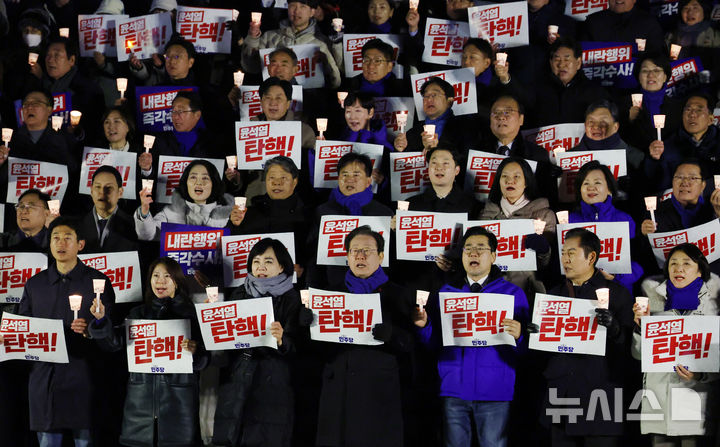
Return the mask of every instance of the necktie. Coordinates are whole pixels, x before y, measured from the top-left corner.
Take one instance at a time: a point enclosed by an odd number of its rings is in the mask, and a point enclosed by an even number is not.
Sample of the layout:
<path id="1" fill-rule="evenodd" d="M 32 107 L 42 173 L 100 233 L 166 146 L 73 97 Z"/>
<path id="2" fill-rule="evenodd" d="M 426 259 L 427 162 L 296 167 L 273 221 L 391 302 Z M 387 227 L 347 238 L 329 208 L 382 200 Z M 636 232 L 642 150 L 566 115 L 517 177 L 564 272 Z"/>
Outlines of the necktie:
<path id="1" fill-rule="evenodd" d="M 475 293 L 479 293 L 480 292 L 482 288 L 481 284 L 477 283 L 473 283 L 470 287 L 471 292 Z"/>
<path id="2" fill-rule="evenodd" d="M 510 154 L 510 148 L 507 146 L 504 145 L 498 148 L 498 153 L 502 155 L 509 156 Z"/>
<path id="3" fill-rule="evenodd" d="M 99 231 L 98 238 L 101 239 L 105 228 L 107 224 L 108 220 L 106 219 L 99 219 L 98 222 L 98 229 Z"/>

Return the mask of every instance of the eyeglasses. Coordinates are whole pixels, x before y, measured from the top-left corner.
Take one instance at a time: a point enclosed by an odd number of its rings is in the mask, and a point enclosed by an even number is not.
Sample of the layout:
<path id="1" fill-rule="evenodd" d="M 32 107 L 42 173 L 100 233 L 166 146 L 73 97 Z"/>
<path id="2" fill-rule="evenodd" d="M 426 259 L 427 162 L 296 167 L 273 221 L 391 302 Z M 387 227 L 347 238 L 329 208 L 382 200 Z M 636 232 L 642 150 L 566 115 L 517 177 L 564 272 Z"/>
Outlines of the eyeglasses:
<path id="1" fill-rule="evenodd" d="M 430 93 L 432 94 L 427 94 L 422 96 L 423 100 L 434 100 L 440 98 L 445 98 L 445 95 L 436 93 Z"/>
<path id="2" fill-rule="evenodd" d="M 498 118 L 507 118 L 519 111 L 516 109 L 503 109 L 505 110 L 501 110 L 491 111 L 491 116 L 497 119 Z"/>
<path id="3" fill-rule="evenodd" d="M 189 110 L 177 110 L 173 109 L 170 113 L 175 116 L 179 115 L 183 115 L 187 113 L 191 113 L 195 111 L 191 109 Z"/>
<path id="4" fill-rule="evenodd" d="M 22 108 L 28 108 L 41 107 L 43 106 L 47 107 L 51 106 L 47 103 L 39 101 L 29 101 L 22 104 Z"/>
<path id="5" fill-rule="evenodd" d="M 683 109 L 683 113 L 688 114 L 692 114 L 699 115 L 703 114 L 707 112 L 707 108 L 699 107 L 686 107 Z"/>
<path id="6" fill-rule="evenodd" d="M 380 64 L 388 62 L 388 60 L 377 58 L 371 59 L 373 58 L 363 58 L 362 60 L 362 64 L 365 65 L 380 65 Z"/>
<path id="7" fill-rule="evenodd" d="M 166 54 L 165 57 L 166 60 L 173 60 L 178 61 L 176 60 L 184 59 L 186 56 L 183 54 Z"/>
<path id="8" fill-rule="evenodd" d="M 681 183 L 686 181 L 689 183 L 698 183 L 702 181 L 702 177 L 679 176 L 677 176 L 679 175 L 673 176 L 673 181 L 676 181 Z"/>
<path id="9" fill-rule="evenodd" d="M 657 68 L 655 69 L 641 69 L 639 73 L 642 75 L 647 76 L 651 74 L 656 75 L 654 76 L 659 76 L 665 72 L 662 68 Z"/>
<path id="10" fill-rule="evenodd" d="M 15 204 L 15 209 L 18 211 L 28 211 L 36 209 L 42 209 L 43 207 L 26 203 L 17 203 L 19 204 Z"/>
<path id="11" fill-rule="evenodd" d="M 340 179 L 357 178 L 361 177 L 364 173 L 365 172 L 356 171 L 352 172 L 343 172 L 339 174 Z"/>
<path id="12" fill-rule="evenodd" d="M 482 254 L 483 251 L 491 251 L 491 247 L 475 246 L 467 246 L 463 247 L 463 252 L 468 255 L 473 253 Z"/>
<path id="13" fill-rule="evenodd" d="M 362 254 L 364 256 L 362 257 L 367 257 L 371 255 L 375 254 L 379 251 L 377 249 L 365 248 L 358 248 L 356 249 L 349 249 L 348 252 L 349 255 L 356 258 L 357 257 Z"/>

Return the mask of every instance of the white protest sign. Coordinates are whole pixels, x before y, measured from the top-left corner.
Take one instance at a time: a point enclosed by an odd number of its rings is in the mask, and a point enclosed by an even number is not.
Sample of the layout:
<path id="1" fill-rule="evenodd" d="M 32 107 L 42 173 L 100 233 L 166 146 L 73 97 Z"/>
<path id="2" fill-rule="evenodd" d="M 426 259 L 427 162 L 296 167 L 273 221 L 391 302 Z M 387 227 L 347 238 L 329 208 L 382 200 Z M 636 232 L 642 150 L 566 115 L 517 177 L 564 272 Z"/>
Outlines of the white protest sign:
<path id="1" fill-rule="evenodd" d="M 514 295 L 487 293 L 477 294 L 467 293 L 439 292 L 440 315 L 442 330 L 443 345 L 473 347 L 503 345 L 516 345 L 514 337 L 505 332 L 501 322 L 505 319 L 512 319 L 514 311 Z"/>
<path id="2" fill-rule="evenodd" d="M 529 45 L 529 26 L 527 1 L 516 2 L 499 4 L 490 4 L 468 8 L 469 32 L 471 37 L 477 37 L 487 40 L 493 45 L 497 45 L 499 49 Z"/>
<path id="3" fill-rule="evenodd" d="M 415 106 L 412 98 L 408 97 L 376 97 L 375 102 L 374 117 L 384 120 L 389 136 L 396 137 L 402 131 L 409 129 L 413 126 L 415 113 Z M 403 113 L 406 117 L 406 123 L 403 128 L 397 119 L 397 113 Z"/>
<path id="4" fill-rule="evenodd" d="M 615 150 L 583 151 L 561 152 L 556 154 L 557 165 L 563 170 L 562 177 L 558 180 L 559 198 L 561 202 L 573 202 L 575 199 L 575 179 L 580 168 L 588 162 L 596 160 L 609 168 L 615 178 L 621 177 L 627 175 L 627 168 L 626 151 L 622 149 Z"/>
<path id="5" fill-rule="evenodd" d="M 191 352 L 181 347 L 183 340 L 190 339 L 190 320 L 186 319 L 172 320 L 159 320 L 125 319 L 126 332 L 128 368 L 129 372 L 140 373 L 166 374 L 179 373 L 191 374 L 193 361 Z"/>
<path id="6" fill-rule="evenodd" d="M 91 15 L 78 15 L 78 30 L 79 34 L 78 39 L 80 54 L 81 57 L 93 57 L 95 52 L 101 53 L 107 57 L 117 57 L 116 36 L 116 21 L 126 19 L 130 16 L 124 15 L 115 15 L 93 14 Z"/>
<path id="7" fill-rule="evenodd" d="M 718 340 L 720 328 L 720 316 L 643 316 L 641 320 L 641 358 L 642 372 L 675 372 L 675 367 L 679 364 L 694 373 L 703 372 L 718 372 L 720 368 L 720 344 Z"/>
<path id="8" fill-rule="evenodd" d="M 573 18 L 579 21 L 586 21 L 587 16 L 595 12 L 601 11 L 609 8 L 609 0 L 568 0 L 565 4 L 565 15 Z"/>
<path id="9" fill-rule="evenodd" d="M 390 34 L 343 34 L 343 55 L 345 71 L 345 77 L 351 78 L 362 73 L 362 47 L 369 41 L 373 39 L 379 39 L 393 47 L 394 51 L 393 61 L 397 61 L 398 55 L 402 50 L 403 43 L 403 39 L 400 35 Z M 399 78 L 403 77 L 402 65 L 395 63 L 392 71 Z"/>
<path id="10" fill-rule="evenodd" d="M 580 223 L 560 224 L 557 226 L 558 242 L 558 253 L 562 252 L 562 247 L 565 241 L 565 235 L 570 229 L 577 228 L 583 228 L 597 235 L 601 243 L 601 252 L 598 258 L 597 267 L 611 274 L 627 274 L 632 272 L 630 246 L 629 222 L 589 222 L 587 223 Z M 565 274 L 563 265 L 561 261 L 560 266 L 562 274 Z"/>
<path id="11" fill-rule="evenodd" d="M 127 61 L 133 55 L 142 60 L 151 58 L 153 54 L 164 54 L 164 48 L 170 39 L 173 33 L 171 21 L 171 12 L 145 15 L 137 17 L 116 20 L 117 57 L 119 62 Z"/>
<path id="12" fill-rule="evenodd" d="M 531 234 L 535 234 L 534 224 L 532 219 L 507 219 L 505 220 L 494 220 L 468 221 L 465 228 L 471 228 L 475 226 L 481 226 L 485 228 L 496 236 L 498 243 L 496 253 L 497 257 L 495 263 L 502 271 L 537 271 L 536 255 L 535 250 L 525 248 L 525 236 Z"/>
<path id="13" fill-rule="evenodd" d="M 710 264 L 720 258 L 720 252 L 717 246 L 718 234 L 720 234 L 720 220 L 714 219 L 704 224 L 689 228 L 671 232 L 657 233 L 651 233 L 647 235 L 654 254 L 659 267 L 664 266 L 667 255 L 673 247 L 683 243 L 691 243 L 697 246 L 702 252 Z"/>
<path id="14" fill-rule="evenodd" d="M 293 261 L 295 261 L 295 245 L 294 234 L 291 232 L 283 233 L 272 233 L 245 235 L 227 236 L 223 236 L 221 240 L 221 244 L 223 264 L 223 274 L 225 287 L 239 287 L 244 285 L 247 274 L 247 267 L 248 255 L 257 242 L 265 238 L 270 238 L 278 240 L 286 247 Z"/>
<path id="15" fill-rule="evenodd" d="M 195 304 L 203 339 L 207 350 L 228 350 L 250 348 L 262 346 L 277 349 L 277 340 L 270 334 L 269 327 L 271 323 L 275 321 L 272 302 L 272 298 L 267 297 L 227 302 L 221 302 L 202 304 Z"/>
<path id="16" fill-rule="evenodd" d="M 310 288 L 309 308 L 313 313 L 314 318 L 310 330 L 312 340 L 347 344 L 370 345 L 380 345 L 384 342 L 375 339 L 371 333 L 374 326 L 383 322 L 380 300 L 380 294 L 356 294 L 327 291 Z"/>
<path id="17" fill-rule="evenodd" d="M 123 184 L 121 185 L 124 189 L 122 196 L 123 199 L 135 200 L 136 196 L 136 176 L 137 154 L 133 152 L 127 152 L 108 149 L 85 147 L 83 153 L 80 175 L 79 194 L 91 194 L 92 178 L 94 173 L 99 167 L 104 165 L 111 166 L 117 169 L 121 176 Z"/>
<path id="18" fill-rule="evenodd" d="M 423 108 L 423 99 L 421 93 L 421 88 L 426 81 L 433 77 L 437 77 L 446 81 L 452 85 L 455 93 L 454 100 L 452 107 L 453 113 L 457 116 L 461 115 L 474 114 L 478 112 L 474 68 L 460 68 L 433 72 L 415 74 L 411 75 L 411 81 L 413 96 L 417 113 L 418 120 L 424 120 L 426 117 Z"/>
<path id="19" fill-rule="evenodd" d="M 158 168 L 156 194 L 155 200 L 160 203 L 171 203 L 172 193 L 179 184 L 179 182 L 186 167 L 193 161 L 198 159 L 193 157 L 187 157 L 169 156 L 161 155 L 158 159 Z M 214 165 L 222 178 L 224 172 L 225 160 L 221 159 L 205 159 Z"/>
<path id="20" fill-rule="evenodd" d="M 341 157 L 349 152 L 353 152 L 367 155 L 371 160 L 373 164 L 373 169 L 379 169 L 381 163 L 383 152 L 383 146 L 378 144 L 358 143 L 330 140 L 316 140 L 315 151 L 314 174 L 314 179 L 313 186 L 316 188 L 334 188 L 338 186 L 338 179 L 337 164 Z"/>
<path id="21" fill-rule="evenodd" d="M 396 218 L 396 225 L 397 251 L 396 256 L 398 260 L 434 261 L 436 256 L 444 253 L 447 246 L 458 241 L 461 234 L 461 229 L 467 221 L 467 213 L 441 213 L 410 211 L 397 211 Z"/>
<path id="22" fill-rule="evenodd" d="M 534 143 L 543 147 L 549 152 L 558 147 L 561 146 L 567 151 L 578 145 L 585 133 L 585 128 L 584 123 L 563 123 L 521 131 L 523 138 L 527 141 Z"/>
<path id="23" fill-rule="evenodd" d="M 421 193 L 431 184 L 428 174 L 428 170 L 425 157 L 422 152 L 390 152 L 390 174 L 391 196 L 391 201 L 405 200 Z"/>
<path id="24" fill-rule="evenodd" d="M 317 265 L 330 265 L 347 266 L 347 253 L 344 246 L 345 238 L 351 231 L 358 227 L 365 225 L 369 225 L 373 231 L 380 233 L 387 243 L 389 242 L 390 234 L 390 216 L 358 216 L 324 215 L 321 219 L 319 230 L 317 248 Z M 385 256 L 381 264 L 384 267 L 389 267 L 389 256 Z"/>
<path id="25" fill-rule="evenodd" d="M 295 79 L 299 85 L 308 89 L 325 87 L 324 67 L 320 56 L 321 54 L 318 45 L 303 44 L 301 45 L 292 45 L 288 47 L 294 51 L 298 59 L 297 71 L 295 75 Z M 267 48 L 258 50 L 263 64 L 262 76 L 264 81 L 269 78 L 268 66 L 270 65 L 270 54 L 277 48 Z"/>
<path id="26" fill-rule="evenodd" d="M 0 362 L 8 360 L 25 360 L 55 363 L 68 363 L 68 358 L 63 323 L 60 319 L 48 319 L 15 315 L 4 311 L 0 325 L 0 333 L 4 340 L 0 347 Z"/>
<path id="27" fill-rule="evenodd" d="M 239 170 L 262 170 L 266 160 L 281 155 L 291 158 L 297 166 L 301 166 L 301 147 L 302 139 L 301 135 L 302 123 L 298 121 L 259 121 L 255 122 L 235 122 L 235 130 L 236 146 Z"/>
<path id="28" fill-rule="evenodd" d="M 0 254 L 0 303 L 6 303 L 11 304 L 20 302 L 25 284 L 34 275 L 47 268 L 47 256 L 42 253 L 14 253 L 6 252 Z"/>
<path id="29" fill-rule="evenodd" d="M 136 251 L 127 251 L 123 252 L 118 252 L 98 254 L 78 254 L 78 257 L 84 264 L 101 272 L 107 276 L 111 283 L 115 294 L 115 302 L 120 303 L 139 302 L 143 300 L 142 291 L 140 266 L 138 252 Z"/>
<path id="30" fill-rule="evenodd" d="M 214 53 L 231 54 L 232 32 L 230 25 L 232 18 L 232 9 L 201 8 L 182 6 L 178 6 L 176 17 L 176 31 L 186 40 L 192 43 L 198 53 Z"/>
<path id="31" fill-rule="evenodd" d="M 529 343 L 529 348 L 542 351 L 578 354 L 605 355 L 606 339 L 606 328 L 598 324 L 595 309 L 598 301 L 593 300 L 569 298 L 538 293 L 535 299 L 532 322 L 539 327 L 539 333 L 530 334 Z"/>
<path id="32" fill-rule="evenodd" d="M 247 121 L 261 114 L 262 110 L 259 93 L 259 86 L 249 86 L 243 85 L 239 87 L 241 94 L 239 102 L 240 121 Z M 303 108 L 303 87 L 299 85 L 292 85 L 292 102 L 290 108 L 294 113 L 302 112 Z"/>
<path id="33" fill-rule="evenodd" d="M 69 179 L 67 166 L 59 164 L 9 157 L 8 160 L 8 178 L 7 203 L 17 203 L 20 195 L 27 190 L 36 188 L 49 195 L 53 199 L 62 200 L 67 189 Z"/>
<path id="34" fill-rule="evenodd" d="M 422 56 L 422 61 L 429 63 L 455 66 L 460 67 L 462 64 L 462 53 L 464 44 L 469 38 L 470 32 L 468 23 L 429 17 L 426 20 L 424 43 L 424 50 Z"/>
<path id="35" fill-rule="evenodd" d="M 469 150 L 465 176 L 465 190 L 472 191 L 477 199 L 483 201 L 487 198 L 490 190 L 495 178 L 497 169 L 501 163 L 508 156 L 493 153 L 473 150 Z M 530 166 L 534 173 L 537 167 L 537 162 L 532 160 L 526 160 Z"/>

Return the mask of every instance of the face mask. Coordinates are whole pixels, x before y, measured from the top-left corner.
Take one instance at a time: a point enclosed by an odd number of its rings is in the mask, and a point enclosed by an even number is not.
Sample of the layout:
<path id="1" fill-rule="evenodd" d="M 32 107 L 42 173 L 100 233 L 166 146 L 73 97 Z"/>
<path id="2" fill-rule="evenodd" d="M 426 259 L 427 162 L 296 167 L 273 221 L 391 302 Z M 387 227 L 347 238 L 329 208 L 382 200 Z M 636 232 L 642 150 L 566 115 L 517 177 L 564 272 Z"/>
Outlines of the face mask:
<path id="1" fill-rule="evenodd" d="M 42 40 L 42 35 L 40 34 L 23 34 L 23 39 L 27 46 L 31 48 L 36 47 L 40 45 Z"/>

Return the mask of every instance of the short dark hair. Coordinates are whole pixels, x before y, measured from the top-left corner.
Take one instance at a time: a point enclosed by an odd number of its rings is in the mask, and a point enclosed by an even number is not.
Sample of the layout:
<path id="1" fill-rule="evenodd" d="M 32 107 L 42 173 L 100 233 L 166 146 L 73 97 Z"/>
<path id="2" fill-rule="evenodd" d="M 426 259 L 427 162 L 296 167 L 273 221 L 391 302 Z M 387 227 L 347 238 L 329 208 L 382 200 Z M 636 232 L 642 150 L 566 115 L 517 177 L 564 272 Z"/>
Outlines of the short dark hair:
<path id="1" fill-rule="evenodd" d="M 291 3 L 295 2 L 304 4 L 310 7 L 311 8 L 316 8 L 320 5 L 318 0 L 290 0 L 286 3 Z"/>
<path id="2" fill-rule="evenodd" d="M 601 252 L 601 242 L 596 234 L 584 228 L 578 227 L 567 231 L 564 236 L 565 243 L 570 239 L 579 238 L 579 244 L 583 251 L 585 258 L 587 258 L 592 252 L 596 253 L 595 261 L 593 265 L 594 267 L 597 263 Z"/>
<path id="3" fill-rule="evenodd" d="M 223 200 L 223 196 L 225 192 L 225 186 L 215 166 L 209 161 L 202 159 L 195 159 L 185 169 L 179 181 L 177 188 L 182 198 L 187 201 L 191 202 L 194 201 L 190 198 L 187 187 L 187 182 L 191 169 L 198 165 L 202 165 L 206 168 L 211 179 L 212 185 L 211 193 L 206 202 L 216 202 L 220 204 L 224 204 Z"/>
<path id="4" fill-rule="evenodd" d="M 278 47 L 269 54 L 268 60 L 272 60 L 273 57 L 278 54 L 285 54 L 291 58 L 292 61 L 296 66 L 298 62 L 298 58 L 296 54 L 293 49 L 286 47 Z"/>
<path id="5" fill-rule="evenodd" d="M 19 203 L 25 196 L 33 194 L 38 196 L 39 199 L 43 202 L 45 209 L 49 209 L 48 202 L 52 199 L 49 195 L 40 190 L 36 188 L 32 188 L 25 191 L 17 198 Z"/>
<path id="6" fill-rule="evenodd" d="M 24 103 L 26 99 L 30 94 L 34 93 L 38 93 L 44 96 L 46 101 L 46 106 L 53 108 L 54 104 L 54 99 L 53 95 L 49 92 L 45 90 L 41 89 L 35 89 L 28 92 L 23 96 L 22 103 Z"/>
<path id="7" fill-rule="evenodd" d="M 461 252 L 465 244 L 468 239 L 473 236 L 483 236 L 487 237 L 488 241 L 489 247 L 490 245 L 491 253 L 495 253 L 497 249 L 498 243 L 496 236 L 486 228 L 481 226 L 475 226 L 466 230 L 461 240 L 460 247 Z"/>
<path id="8" fill-rule="evenodd" d="M 378 253 L 383 253 L 384 251 L 385 242 L 383 236 L 378 232 L 373 231 L 369 225 L 364 225 L 356 228 L 351 231 L 346 237 L 344 243 L 344 249 L 348 252 L 350 245 L 351 241 L 357 236 L 362 235 L 370 236 L 374 238 L 376 242 Z"/>
<path id="9" fill-rule="evenodd" d="M 297 179 L 299 176 L 299 170 L 292 159 L 286 156 L 281 156 L 283 155 L 266 160 L 263 175 L 266 176 L 270 168 L 274 165 L 280 166 L 280 167 L 291 175 L 293 179 Z"/>
<path id="10" fill-rule="evenodd" d="M 437 147 L 432 148 L 427 151 L 425 157 L 427 163 L 429 163 L 432 157 L 432 155 L 438 151 L 444 151 L 449 152 L 456 166 L 461 166 L 461 159 L 460 155 L 456 150 L 444 147 L 437 146 Z"/>
<path id="11" fill-rule="evenodd" d="M 123 186 L 122 176 L 116 168 L 112 166 L 107 165 L 103 165 L 99 167 L 93 174 L 91 179 L 91 183 L 94 183 L 96 176 L 102 173 L 109 173 L 113 175 L 116 181 L 118 188 L 122 188 Z"/>
<path id="12" fill-rule="evenodd" d="M 676 164 L 673 168 L 672 174 L 674 176 L 678 169 L 682 165 L 692 165 L 696 166 L 700 169 L 701 177 L 705 180 L 708 176 L 707 170 L 704 165 L 704 164 L 700 159 L 692 157 L 683 159 Z"/>
<path id="13" fill-rule="evenodd" d="M 531 168 L 527 161 L 519 157 L 512 156 L 506 158 L 501 162 L 496 171 L 496 174 L 489 192 L 488 200 L 499 205 L 502 197 L 500 182 L 502 172 L 507 165 L 511 163 L 518 163 L 523 172 L 525 184 L 525 196 L 529 201 L 538 198 L 538 190 L 536 180 Z"/>
<path id="14" fill-rule="evenodd" d="M 549 49 L 549 58 L 552 59 L 557 51 L 561 48 L 567 48 L 572 51 L 575 58 L 582 58 L 582 49 L 580 45 L 576 40 L 571 37 L 560 37 L 552 43 Z"/>
<path id="15" fill-rule="evenodd" d="M 710 20 L 711 10 L 711 6 L 708 1 L 700 0 L 696 0 L 699 4 L 703 10 L 704 16 L 704 20 Z M 689 4 L 692 0 L 680 0 L 678 7 L 678 14 L 679 16 L 683 8 Z"/>
<path id="16" fill-rule="evenodd" d="M 669 280 L 669 261 L 673 254 L 680 251 L 687 255 L 691 260 L 697 264 L 700 271 L 702 280 L 705 282 L 709 281 L 711 274 L 710 266 L 706 258 L 700 249 L 695 245 L 691 243 L 682 243 L 672 248 L 667 255 L 663 270 L 664 277 Z"/>
<path id="17" fill-rule="evenodd" d="M 252 262 L 255 257 L 261 255 L 270 248 L 272 248 L 279 263 L 282 267 L 285 274 L 292 277 L 294 270 L 294 263 L 287 249 L 281 241 L 269 238 L 263 238 L 255 244 L 248 254 L 247 263 L 248 274 L 252 272 Z"/>
<path id="18" fill-rule="evenodd" d="M 199 93 L 195 91 L 191 90 L 182 90 L 178 92 L 173 100 L 173 104 L 177 99 L 182 98 L 189 100 L 189 105 L 192 111 L 202 111 L 202 106 L 203 106 L 201 97 Z"/>
<path id="19" fill-rule="evenodd" d="M 395 56 L 395 51 L 393 47 L 389 44 L 381 40 L 376 38 L 368 41 L 364 44 L 361 51 L 361 55 L 364 57 L 367 51 L 373 49 L 380 51 L 385 57 L 389 62 L 394 62 Z"/>
<path id="20" fill-rule="evenodd" d="M 663 54 L 658 53 L 652 54 L 645 54 L 639 57 L 633 68 L 633 76 L 637 79 L 639 79 L 639 74 L 641 70 L 642 66 L 645 61 L 649 61 L 661 68 L 662 68 L 666 76 L 666 82 L 670 80 L 672 76 L 671 66 L 669 58 Z"/>
<path id="21" fill-rule="evenodd" d="M 369 111 L 374 110 L 375 106 L 375 99 L 373 95 L 366 92 L 349 92 L 343 103 L 345 107 L 351 106 L 357 101 L 361 107 Z"/>
<path id="22" fill-rule="evenodd" d="M 66 226 L 73 230 L 76 234 L 78 240 L 85 240 L 85 236 L 81 230 L 80 220 L 74 217 L 68 216 L 59 216 L 52 221 L 48 229 L 48 234 L 51 235 L 54 229 L 60 226 Z"/>
<path id="23" fill-rule="evenodd" d="M 683 109 L 687 105 L 688 101 L 693 98 L 697 98 L 704 99 L 706 102 L 708 110 L 712 114 L 716 104 L 716 101 L 714 97 L 702 92 L 693 92 L 686 97 L 683 103 Z"/>
<path id="24" fill-rule="evenodd" d="M 134 119 L 130 116 L 125 108 L 120 106 L 114 106 L 107 109 L 103 115 L 101 121 L 104 122 L 108 117 L 111 113 L 115 112 L 119 114 L 121 118 L 125 123 L 128 127 L 128 133 L 126 137 L 126 141 L 133 141 L 135 134 L 136 130 L 135 123 Z"/>
<path id="25" fill-rule="evenodd" d="M 158 265 L 163 265 L 172 278 L 176 288 L 174 300 L 183 301 L 189 304 L 188 289 L 186 279 L 181 266 L 175 259 L 168 257 L 161 257 L 152 262 L 147 271 L 145 298 L 147 304 L 151 303 L 155 296 L 152 290 L 152 276 L 155 269 Z"/>
<path id="26" fill-rule="evenodd" d="M 585 118 L 596 110 L 604 108 L 608 110 L 615 123 L 619 122 L 619 114 L 617 105 L 613 102 L 609 100 L 605 99 L 601 99 L 590 104 L 587 108 L 585 112 Z"/>
<path id="27" fill-rule="evenodd" d="M 616 196 L 617 192 L 617 183 L 611 171 L 607 166 L 602 164 L 598 160 L 594 160 L 587 163 L 580 168 L 577 174 L 575 182 L 575 195 L 576 205 L 580 208 L 582 199 L 581 190 L 581 186 L 585 179 L 591 171 L 598 170 L 602 172 L 605 178 L 609 192 L 612 196 Z"/>
<path id="28" fill-rule="evenodd" d="M 494 104 L 499 101 L 503 99 L 508 100 L 506 99 L 512 100 L 517 104 L 518 108 L 518 112 L 521 116 L 525 114 L 525 109 L 524 104 L 520 101 L 519 97 L 513 94 L 505 93 L 500 95 L 494 99 L 491 105 L 491 109 Z"/>
<path id="29" fill-rule="evenodd" d="M 438 77 L 433 76 L 423 83 L 420 91 L 421 95 L 424 95 L 427 88 L 434 84 L 440 87 L 443 91 L 447 99 L 455 96 L 455 91 L 452 85 L 448 82 Z"/>
<path id="30" fill-rule="evenodd" d="M 372 170 L 373 164 L 371 159 L 367 155 L 355 152 L 349 152 L 341 157 L 337 165 L 337 173 L 339 174 L 344 167 L 350 164 L 355 163 L 359 163 L 364 166 L 366 175 L 368 177 L 372 175 Z"/>
<path id="31" fill-rule="evenodd" d="M 262 98 L 268 91 L 271 87 L 276 86 L 280 87 L 283 91 L 285 95 L 287 100 L 292 100 L 292 84 L 288 81 L 282 80 L 276 77 L 270 77 L 262 82 L 259 88 L 259 97 Z"/>
<path id="32" fill-rule="evenodd" d="M 487 40 L 479 38 L 470 38 L 464 43 L 463 50 L 469 46 L 473 46 L 485 55 L 485 57 L 492 60 L 494 56 L 494 52 L 491 44 Z"/>
<path id="33" fill-rule="evenodd" d="M 77 43 L 73 40 L 67 37 L 57 36 L 52 36 L 48 41 L 47 48 L 54 44 L 62 44 L 64 48 L 68 59 L 75 57 L 75 65 L 77 66 L 79 62 L 79 49 Z"/>
<path id="34" fill-rule="evenodd" d="M 164 49 L 165 54 L 169 49 L 169 48 L 176 45 L 180 46 L 185 49 L 187 53 L 189 58 L 195 59 L 197 57 L 197 53 L 194 44 L 190 42 L 184 38 L 176 34 L 170 40 L 166 45 Z"/>

